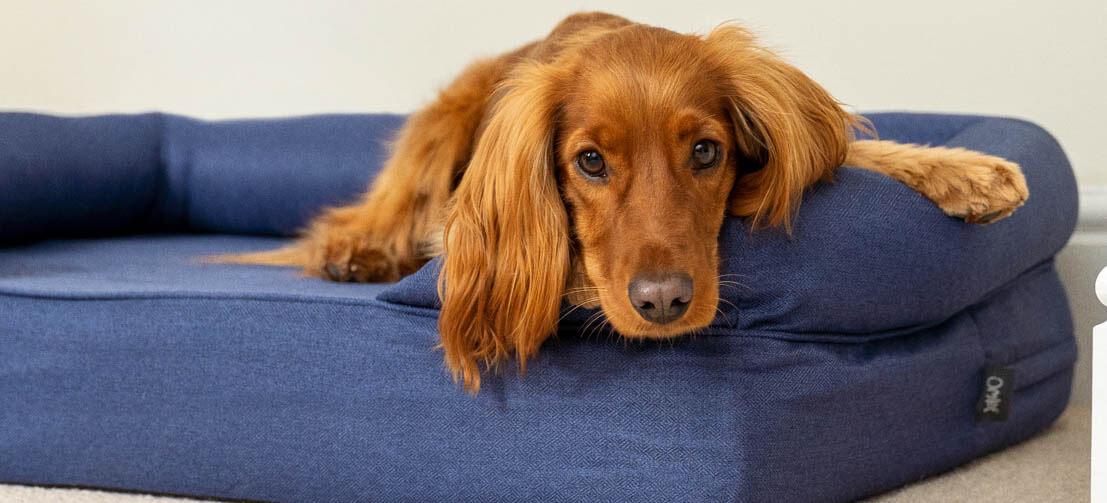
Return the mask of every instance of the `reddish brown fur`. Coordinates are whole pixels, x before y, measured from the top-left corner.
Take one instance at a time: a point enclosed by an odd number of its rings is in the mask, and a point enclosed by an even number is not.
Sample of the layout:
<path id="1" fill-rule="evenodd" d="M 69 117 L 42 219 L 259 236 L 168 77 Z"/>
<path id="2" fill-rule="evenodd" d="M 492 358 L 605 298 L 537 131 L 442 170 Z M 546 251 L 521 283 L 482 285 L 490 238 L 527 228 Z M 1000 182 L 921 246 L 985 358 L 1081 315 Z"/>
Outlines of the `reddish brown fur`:
<path id="1" fill-rule="evenodd" d="M 600 306 L 613 327 L 624 336 L 665 338 L 708 325 L 714 316 L 718 299 L 718 235 L 725 213 L 752 218 L 754 225 L 788 226 L 806 187 L 828 177 L 846 158 L 905 181 L 950 212 L 974 220 L 1006 215 L 1025 199 L 1025 184 L 1015 165 L 967 151 L 957 153 L 882 142 L 849 142 L 860 122 L 806 75 L 758 46 L 749 33 L 735 26 L 722 26 L 705 37 L 678 34 L 598 12 L 565 18 L 546 38 L 494 59 L 474 63 L 429 105 L 409 119 L 382 174 L 359 205 L 330 209 L 314 221 L 299 241 L 285 249 L 222 259 L 232 262 L 298 265 L 310 274 L 341 281 L 392 281 L 415 270 L 436 252 L 445 255 L 438 289 L 443 303 L 438 325 L 448 368 L 471 392 L 479 389 L 481 370 L 515 358 L 522 368 L 557 327 L 560 302 L 566 294 L 573 303 Z M 651 271 L 686 271 L 694 280 L 694 297 L 687 313 L 674 323 L 649 323 L 637 314 L 627 298 L 627 284 L 634 275 Z M 611 171 L 604 183 L 584 178 L 573 162 L 577 154 L 590 148 L 602 153 Z M 722 159 L 718 167 L 692 172 L 689 157 L 693 143 L 706 139 L 718 143 Z M 981 198 L 981 190 L 1007 189 L 1001 197 Z M 958 169 L 971 166 L 971 183 Z M 904 168 L 896 159 L 912 160 Z"/>

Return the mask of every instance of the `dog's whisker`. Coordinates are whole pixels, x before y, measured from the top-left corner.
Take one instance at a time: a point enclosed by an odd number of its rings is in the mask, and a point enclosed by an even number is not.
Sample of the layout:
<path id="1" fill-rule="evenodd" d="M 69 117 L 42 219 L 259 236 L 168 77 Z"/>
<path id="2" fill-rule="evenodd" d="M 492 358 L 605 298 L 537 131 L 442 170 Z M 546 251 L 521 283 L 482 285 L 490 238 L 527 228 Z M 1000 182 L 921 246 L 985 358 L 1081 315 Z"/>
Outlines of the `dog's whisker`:
<path id="1" fill-rule="evenodd" d="M 586 328 L 592 323 L 596 320 L 603 315 L 602 311 L 597 311 L 599 312 L 594 313 L 587 318 L 582 328 Z"/>
<path id="2" fill-rule="evenodd" d="M 728 314 L 726 313 L 720 308 L 716 306 L 715 310 L 716 310 L 717 315 L 723 317 L 723 318 L 728 326 L 732 325 L 733 324 Z"/>
<path id="3" fill-rule="evenodd" d="M 720 297 L 718 300 L 720 301 L 718 302 L 724 302 L 732 308 L 735 312 L 739 311 L 739 308 L 733 303 L 726 299 Z"/>
<path id="4" fill-rule="evenodd" d="M 583 306 L 580 304 L 574 304 L 571 308 L 565 311 L 558 319 L 559 324 L 568 316 Z"/>
<path id="5" fill-rule="evenodd" d="M 595 326 L 593 330 L 598 334 L 602 334 L 605 326 L 609 325 L 609 320 L 606 316 L 602 316 L 600 320 L 599 324 Z"/>
<path id="6" fill-rule="evenodd" d="M 723 279 L 732 277 L 737 278 L 747 277 L 746 276 L 735 274 L 725 274 L 717 276 L 717 280 L 721 288 L 726 287 L 742 290 L 753 291 L 752 287 L 735 280 Z"/>
<path id="7" fill-rule="evenodd" d="M 586 334 L 585 339 L 590 338 L 590 333 L 588 330 L 590 326 L 591 326 L 598 320 L 605 318 L 605 316 L 602 310 L 601 310 L 589 317 L 582 328 L 581 332 Z"/>
<path id="8" fill-rule="evenodd" d="M 593 324 L 591 328 L 585 333 L 585 338 L 591 340 L 599 334 L 598 328 L 602 326 L 603 323 L 602 320 L 598 320 L 597 323 Z"/>
<path id="9" fill-rule="evenodd" d="M 584 304 L 588 304 L 599 301 L 599 296 L 593 298 L 585 299 L 582 304 L 575 304 L 558 318 L 558 324 L 568 316 L 580 308 L 584 307 Z"/>
<path id="10" fill-rule="evenodd" d="M 597 325 L 596 329 L 597 333 L 602 334 L 605 328 L 610 326 L 610 323 L 608 318 L 604 317 L 600 324 L 598 325 Z"/>
<path id="11" fill-rule="evenodd" d="M 593 286 L 589 287 L 579 287 L 568 289 L 564 292 L 567 294 L 588 292 L 592 291 L 599 292 L 601 291 L 600 287 Z"/>

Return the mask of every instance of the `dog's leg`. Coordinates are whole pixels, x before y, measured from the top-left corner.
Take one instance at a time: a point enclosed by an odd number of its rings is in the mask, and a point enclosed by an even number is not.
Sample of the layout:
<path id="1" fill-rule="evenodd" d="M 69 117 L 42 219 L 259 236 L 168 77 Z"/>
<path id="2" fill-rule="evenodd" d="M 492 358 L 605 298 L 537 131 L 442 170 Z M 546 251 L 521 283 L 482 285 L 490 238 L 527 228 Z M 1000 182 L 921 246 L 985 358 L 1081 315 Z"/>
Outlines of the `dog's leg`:
<path id="1" fill-rule="evenodd" d="M 395 142 L 393 154 L 368 192 L 354 205 L 329 209 L 312 221 L 299 240 L 280 250 L 217 258 L 220 262 L 300 266 L 307 274 L 337 281 L 380 282 L 394 281 L 415 271 L 440 250 L 440 236 L 446 206 L 455 182 L 467 165 L 477 130 L 495 85 L 503 76 L 506 66 L 505 58 L 478 61 L 470 66 L 427 107 L 410 117 Z"/>
<path id="2" fill-rule="evenodd" d="M 1008 216 L 1028 198 L 1028 191 L 1025 179 L 1018 165 L 1001 158 L 960 148 L 926 147 L 910 144 L 901 144 L 889 141 L 865 140 L 852 142 L 848 152 L 846 164 L 882 173 L 902 182 L 929 199 L 946 213 L 973 223 L 986 224 Z"/>

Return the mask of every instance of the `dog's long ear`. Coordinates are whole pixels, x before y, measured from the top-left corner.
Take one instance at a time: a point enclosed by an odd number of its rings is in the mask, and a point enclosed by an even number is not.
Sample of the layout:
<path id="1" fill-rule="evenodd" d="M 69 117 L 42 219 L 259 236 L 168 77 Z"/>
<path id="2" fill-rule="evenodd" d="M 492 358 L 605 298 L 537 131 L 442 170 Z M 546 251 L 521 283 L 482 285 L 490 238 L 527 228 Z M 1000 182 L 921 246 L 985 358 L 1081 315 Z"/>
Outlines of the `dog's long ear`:
<path id="1" fill-rule="evenodd" d="M 752 217 L 754 227 L 783 225 L 787 228 L 806 188 L 819 179 L 829 178 L 844 159 L 855 128 L 863 126 L 820 86 L 801 72 L 758 45 L 750 33 L 738 26 L 724 25 L 712 31 L 705 39 L 710 51 L 722 73 L 722 92 L 729 97 L 737 142 L 746 166 L 755 168 L 745 173 L 740 172 L 729 200 L 728 209 L 732 215 Z"/>
<path id="2" fill-rule="evenodd" d="M 514 355 L 525 373 L 525 362 L 555 329 L 570 264 L 568 218 L 557 186 L 553 151 L 556 81 L 553 68 L 536 63 L 525 65 L 513 74 L 500 90 L 477 143 L 469 165 L 456 190 L 454 203 L 448 212 L 443 239 L 444 259 L 438 287 L 443 304 L 439 319 L 439 329 L 447 366 L 468 391 L 475 393 L 480 387 L 480 370 L 493 368 Z"/>

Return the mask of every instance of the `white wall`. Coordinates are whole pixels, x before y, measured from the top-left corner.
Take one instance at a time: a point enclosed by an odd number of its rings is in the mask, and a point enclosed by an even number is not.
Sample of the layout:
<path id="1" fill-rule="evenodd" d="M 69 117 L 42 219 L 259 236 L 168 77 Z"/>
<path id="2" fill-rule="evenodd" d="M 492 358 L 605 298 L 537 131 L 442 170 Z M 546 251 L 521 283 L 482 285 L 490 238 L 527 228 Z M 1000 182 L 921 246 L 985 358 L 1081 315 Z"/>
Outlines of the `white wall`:
<path id="1" fill-rule="evenodd" d="M 1107 184 L 1107 143 L 1102 126 L 1107 110 L 1107 3 L 1102 0 L 940 0 L 901 2 L 890 0 L 840 1 L 684 1 L 530 2 L 498 0 L 479 3 L 419 0 L 359 2 L 104 0 L 86 2 L 53 0 L 0 0 L 0 109 L 21 109 L 73 114 L 162 110 L 210 118 L 283 115 L 336 111 L 409 111 L 427 100 L 472 58 L 496 53 L 545 34 L 562 16 L 577 10 L 608 10 L 640 21 L 684 31 L 705 31 L 723 20 L 737 19 L 761 32 L 763 38 L 843 100 L 862 110 L 899 109 L 1014 115 L 1040 122 L 1061 139 L 1084 184 Z"/>

